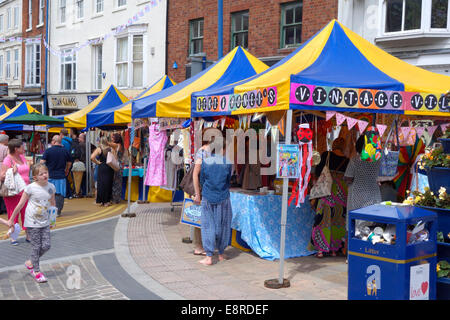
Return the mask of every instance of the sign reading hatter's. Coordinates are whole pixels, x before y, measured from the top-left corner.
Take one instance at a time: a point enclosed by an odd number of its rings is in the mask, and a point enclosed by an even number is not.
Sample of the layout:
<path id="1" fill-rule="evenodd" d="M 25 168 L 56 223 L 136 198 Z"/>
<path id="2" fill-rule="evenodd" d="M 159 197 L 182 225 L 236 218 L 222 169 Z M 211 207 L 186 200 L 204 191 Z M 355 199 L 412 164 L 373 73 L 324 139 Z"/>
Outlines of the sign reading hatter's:
<path id="1" fill-rule="evenodd" d="M 290 103 L 309 106 L 319 106 L 343 108 L 368 109 L 410 111 L 419 111 L 450 112 L 449 99 L 443 94 L 438 94 L 413 92 L 364 89 L 320 86 L 298 83 L 291 83 L 290 99 Z"/>
<path id="2" fill-rule="evenodd" d="M 254 109 L 276 106 L 277 102 L 277 87 L 268 87 L 241 93 L 224 95 L 202 96 L 196 97 L 195 102 L 195 110 L 198 112 L 219 112 L 231 114 L 234 111 Z"/>

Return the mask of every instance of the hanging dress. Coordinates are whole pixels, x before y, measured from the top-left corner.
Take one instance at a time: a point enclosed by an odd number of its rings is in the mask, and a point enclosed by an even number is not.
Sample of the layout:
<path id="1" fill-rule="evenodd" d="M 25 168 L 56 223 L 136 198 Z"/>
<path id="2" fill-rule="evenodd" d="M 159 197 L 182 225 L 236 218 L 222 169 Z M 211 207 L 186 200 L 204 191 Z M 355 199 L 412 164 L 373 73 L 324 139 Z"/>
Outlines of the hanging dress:
<path id="1" fill-rule="evenodd" d="M 168 139 L 165 131 L 160 131 L 155 123 L 149 126 L 149 157 L 146 175 L 145 179 L 144 184 L 148 186 L 163 186 L 167 184 L 165 165 L 165 146 Z"/>

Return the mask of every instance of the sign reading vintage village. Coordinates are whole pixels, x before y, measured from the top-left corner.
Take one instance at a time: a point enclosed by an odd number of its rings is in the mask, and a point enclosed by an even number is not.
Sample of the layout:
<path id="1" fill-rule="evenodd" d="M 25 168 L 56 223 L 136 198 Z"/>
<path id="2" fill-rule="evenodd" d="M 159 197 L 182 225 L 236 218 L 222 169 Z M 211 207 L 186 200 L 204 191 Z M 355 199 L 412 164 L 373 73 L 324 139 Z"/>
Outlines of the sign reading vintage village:
<path id="1" fill-rule="evenodd" d="M 347 88 L 341 88 L 295 83 L 291 83 L 290 104 L 298 104 L 310 106 L 320 106 L 344 108 L 372 109 L 420 111 L 429 111 L 444 112 L 450 110 L 448 98 L 443 94 L 436 94 L 413 92 L 365 89 Z"/>

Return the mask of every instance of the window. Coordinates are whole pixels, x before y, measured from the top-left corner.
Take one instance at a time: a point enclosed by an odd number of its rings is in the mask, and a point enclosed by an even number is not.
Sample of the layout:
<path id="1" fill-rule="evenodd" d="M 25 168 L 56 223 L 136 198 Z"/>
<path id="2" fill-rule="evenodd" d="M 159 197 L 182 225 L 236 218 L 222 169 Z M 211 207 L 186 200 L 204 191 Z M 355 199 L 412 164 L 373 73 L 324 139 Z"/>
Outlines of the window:
<path id="1" fill-rule="evenodd" d="M 300 45 L 301 41 L 302 21 L 302 2 L 297 2 L 295 3 L 290 3 L 282 5 L 281 10 L 281 48 L 291 47 Z"/>
<path id="2" fill-rule="evenodd" d="M 142 87 L 144 82 L 143 80 L 144 58 L 144 36 L 141 34 L 128 35 L 130 36 L 122 37 L 117 39 L 116 58 L 116 82 L 119 87 Z"/>
<path id="3" fill-rule="evenodd" d="M 6 79 L 9 79 L 11 76 L 11 51 L 7 50 L 9 51 L 6 51 Z"/>
<path id="4" fill-rule="evenodd" d="M 132 68 L 133 76 L 133 87 L 142 87 L 143 85 L 143 49 L 143 36 L 141 35 L 134 35 L 133 38 L 133 56 L 132 60 L 133 70 Z"/>
<path id="5" fill-rule="evenodd" d="M 60 24 L 64 24 L 66 21 L 66 0 L 59 0 L 59 22 Z"/>
<path id="6" fill-rule="evenodd" d="M 14 79 L 18 79 L 19 77 L 19 49 L 15 49 L 14 52 Z"/>
<path id="7" fill-rule="evenodd" d="M 128 87 L 128 39 L 129 38 L 126 37 L 117 39 L 117 44 L 116 65 L 117 83 L 118 87 Z"/>
<path id="8" fill-rule="evenodd" d="M 12 21 L 11 8 L 8 8 L 7 11 L 7 30 L 8 30 L 12 28 Z"/>
<path id="9" fill-rule="evenodd" d="M 14 7 L 14 29 L 17 29 L 19 25 L 19 7 Z"/>
<path id="10" fill-rule="evenodd" d="M 105 1 L 101 0 L 95 0 L 95 13 L 99 13 L 103 12 L 104 8 L 104 4 L 103 2 Z"/>
<path id="11" fill-rule="evenodd" d="M 190 55 L 194 55 L 203 52 L 203 30 L 204 20 L 202 19 L 197 19 L 199 20 L 194 20 L 190 21 L 189 28 L 190 39 L 189 52 Z"/>
<path id="12" fill-rule="evenodd" d="M 64 56 L 61 57 L 61 90 L 63 91 L 72 90 L 76 90 L 76 54 Z M 71 53 L 72 49 L 66 49 L 62 51 L 63 54 L 67 54 Z"/>
<path id="13" fill-rule="evenodd" d="M 386 5 L 386 26 L 385 31 L 388 32 L 404 31 L 408 30 L 421 29 L 421 20 L 422 0 L 387 0 Z"/>
<path id="14" fill-rule="evenodd" d="M 432 2 L 431 23 L 431 28 L 444 29 L 446 29 L 448 25 L 448 17 L 449 1 L 447 0 L 433 0 Z"/>
<path id="15" fill-rule="evenodd" d="M 41 48 L 40 43 L 36 43 L 32 44 L 27 44 L 25 47 L 26 52 L 25 53 L 25 84 L 28 86 L 40 86 L 41 57 Z"/>
<path id="16" fill-rule="evenodd" d="M 93 45 L 94 56 L 93 54 L 94 60 L 94 89 L 97 90 L 101 90 L 102 88 L 102 45 L 95 45 L 94 47 Z"/>
<path id="17" fill-rule="evenodd" d="M 82 19 L 84 16 L 84 0 L 76 0 L 76 18 L 78 19 Z"/>
<path id="18" fill-rule="evenodd" d="M 3 78 L 3 72 L 4 66 L 3 55 L 0 55 L 0 78 Z"/>
<path id="19" fill-rule="evenodd" d="M 2 15 L 4 14 L 0 15 L 0 32 L 3 32 L 4 22 L 4 15 Z"/>
<path id="20" fill-rule="evenodd" d="M 232 43 L 231 47 L 233 48 L 237 46 L 241 46 L 248 49 L 248 35 L 249 19 L 249 15 L 248 11 L 243 12 L 233 13 L 231 17 L 231 29 L 232 27 L 231 33 Z"/>
<path id="21" fill-rule="evenodd" d="M 39 19 L 38 24 L 41 25 L 44 23 L 44 9 L 45 5 L 44 0 L 39 0 Z"/>
<path id="22" fill-rule="evenodd" d="M 127 3 L 127 1 L 125 0 L 117 0 L 117 7 L 121 7 L 126 5 Z"/>
<path id="23" fill-rule="evenodd" d="M 32 29 L 32 0 L 29 0 L 28 3 L 28 10 L 29 8 L 28 17 L 28 29 Z"/>

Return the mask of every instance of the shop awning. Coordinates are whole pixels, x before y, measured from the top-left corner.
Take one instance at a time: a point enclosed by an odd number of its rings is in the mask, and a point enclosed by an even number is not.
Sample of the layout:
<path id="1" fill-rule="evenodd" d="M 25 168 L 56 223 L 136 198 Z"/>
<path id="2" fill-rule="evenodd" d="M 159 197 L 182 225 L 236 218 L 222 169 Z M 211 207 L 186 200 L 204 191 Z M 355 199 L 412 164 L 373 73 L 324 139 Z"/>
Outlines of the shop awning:
<path id="1" fill-rule="evenodd" d="M 69 121 L 63 125 L 68 128 L 86 128 L 87 123 L 86 115 L 91 112 L 100 112 L 116 106 L 120 105 L 129 100 L 128 98 L 113 85 L 110 85 L 108 89 L 107 89 L 92 102 L 82 109 L 70 114 L 63 117 L 64 120 Z"/>
<path id="2" fill-rule="evenodd" d="M 87 114 L 87 127 L 98 127 L 107 125 L 118 124 L 126 124 L 132 122 L 131 113 L 132 105 L 132 101 L 128 101 L 120 105 L 108 108 L 109 109 L 97 111 L 96 110 Z M 147 89 L 138 95 L 134 100 L 146 97 L 166 89 L 175 85 L 175 83 L 169 76 L 165 75 L 159 80 Z"/>
<path id="3" fill-rule="evenodd" d="M 191 118 L 191 93 L 209 88 L 218 88 L 241 80 L 250 77 L 267 69 L 269 67 L 241 47 L 236 47 L 232 51 L 215 63 L 203 71 L 196 75 L 172 87 L 150 96 L 139 99 L 133 100 L 132 105 L 132 118 L 158 117 Z"/>
<path id="4" fill-rule="evenodd" d="M 0 130 L 23 131 L 33 131 L 33 126 L 29 125 L 15 124 L 3 123 L 3 121 L 7 119 L 25 115 L 30 114 L 34 112 L 39 113 L 36 109 L 34 109 L 27 101 L 23 101 L 16 106 L 0 116 Z M 45 131 L 45 127 L 41 126 L 36 126 L 36 131 Z M 3 107 L 3 105 L 0 109 L 0 114 Z"/>
<path id="5" fill-rule="evenodd" d="M 206 116 L 262 112 L 291 109 L 397 113 L 448 116 L 449 112 L 444 95 L 450 88 L 450 77 L 430 72 L 407 63 L 387 53 L 334 20 L 291 54 L 264 72 L 251 78 L 229 86 L 194 94 L 197 99 L 197 105 L 193 105 L 192 116 Z M 211 99 L 218 99 L 221 107 L 212 112 L 198 105 L 199 101 L 207 101 Z"/>

